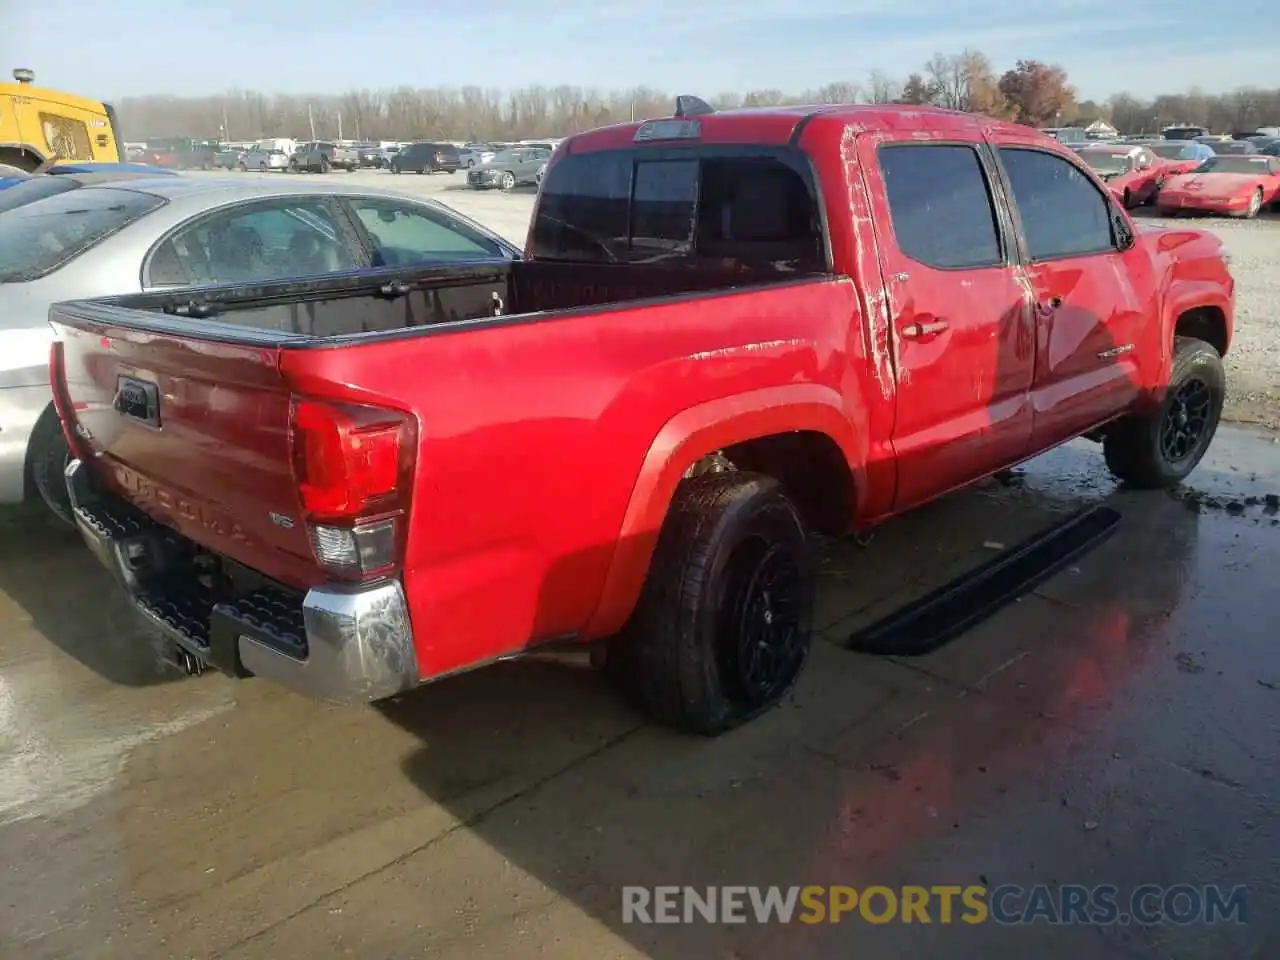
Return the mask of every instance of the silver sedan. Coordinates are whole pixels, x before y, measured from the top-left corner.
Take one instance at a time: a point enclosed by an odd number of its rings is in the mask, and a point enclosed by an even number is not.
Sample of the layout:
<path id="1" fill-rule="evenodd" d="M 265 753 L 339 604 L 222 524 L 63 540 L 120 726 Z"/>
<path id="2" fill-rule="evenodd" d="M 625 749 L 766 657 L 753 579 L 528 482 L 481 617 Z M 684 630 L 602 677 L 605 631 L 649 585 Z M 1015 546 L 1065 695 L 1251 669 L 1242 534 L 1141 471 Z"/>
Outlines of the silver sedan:
<path id="1" fill-rule="evenodd" d="M 498 187 L 505 190 L 509 190 L 520 184 L 538 183 L 542 171 L 551 155 L 551 151 L 544 148 L 516 148 L 497 153 L 492 159 L 469 170 L 467 180 L 469 186 L 475 189 Z"/>
<path id="2" fill-rule="evenodd" d="M 519 251 L 483 227 L 441 204 L 374 188 L 263 178 L 196 179 L 170 175 L 107 179 L 94 176 L 38 177 L 0 192 L 0 504 L 41 497 L 64 520 L 70 516 L 61 472 L 68 453 L 51 400 L 47 365 L 52 335 L 46 316 L 53 302 L 143 291 L 312 277 L 358 270 L 412 266 L 418 264 L 519 257 Z"/>

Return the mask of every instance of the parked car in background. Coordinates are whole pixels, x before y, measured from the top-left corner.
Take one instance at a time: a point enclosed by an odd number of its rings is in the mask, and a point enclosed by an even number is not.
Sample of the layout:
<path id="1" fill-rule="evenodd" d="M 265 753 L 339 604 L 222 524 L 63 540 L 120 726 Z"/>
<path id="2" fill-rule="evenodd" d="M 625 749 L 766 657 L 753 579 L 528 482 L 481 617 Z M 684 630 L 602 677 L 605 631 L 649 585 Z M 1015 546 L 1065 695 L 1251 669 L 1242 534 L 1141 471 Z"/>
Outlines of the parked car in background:
<path id="1" fill-rule="evenodd" d="M 1144 145 L 1163 163 L 1165 176 L 1175 175 L 1190 172 L 1212 157 L 1217 155 L 1211 146 L 1195 141 L 1176 141 L 1168 140 Z"/>
<path id="2" fill-rule="evenodd" d="M 241 155 L 238 166 L 241 171 L 267 172 L 288 170 L 290 163 L 290 157 L 284 150 L 265 143 L 258 143 Z"/>
<path id="3" fill-rule="evenodd" d="M 179 165 L 178 154 L 173 150 L 166 148 L 153 148 L 149 147 L 141 150 L 136 156 L 130 157 L 130 161 L 152 166 L 170 169 L 176 169 Z"/>
<path id="4" fill-rule="evenodd" d="M 491 160 L 468 171 L 467 182 L 470 187 L 477 189 L 500 188 L 508 191 L 519 185 L 536 183 L 541 169 L 545 166 L 551 155 L 551 151 L 543 148 L 514 148 L 497 154 Z"/>
<path id="5" fill-rule="evenodd" d="M 1209 130 L 1203 126 L 1195 125 L 1180 125 L 1176 124 L 1163 128 L 1161 132 L 1162 139 L 1173 140 L 1190 140 L 1209 135 Z"/>
<path id="6" fill-rule="evenodd" d="M 1240 217 L 1248 219 L 1254 218 L 1267 206 L 1275 206 L 1280 200 L 1280 158 L 1265 156 L 1232 156 L 1220 155 L 1207 161 L 1193 172 L 1166 180 L 1157 200 L 1158 213 L 1167 216 L 1188 213 L 1207 213 Z"/>
<path id="7" fill-rule="evenodd" d="M 191 142 L 180 146 L 177 150 L 177 166 L 181 169 L 187 169 L 210 170 L 216 168 L 219 149 L 215 144 L 207 142 Z"/>
<path id="8" fill-rule="evenodd" d="M 366 168 L 381 169 L 386 163 L 386 156 L 384 150 L 376 144 L 367 143 L 357 145 L 358 164 L 360 168 Z"/>
<path id="9" fill-rule="evenodd" d="M 357 149 L 340 145 L 330 141 L 310 141 L 299 144 L 289 163 L 289 170 L 296 172 L 306 172 L 327 173 L 333 169 L 341 169 L 350 172 L 358 168 L 361 161 Z"/>
<path id="10" fill-rule="evenodd" d="M 488 145 L 467 145 L 459 149 L 460 162 L 463 168 L 469 169 L 487 162 L 493 158 L 498 151 Z"/>
<path id="11" fill-rule="evenodd" d="M 1261 154 L 1268 156 L 1280 156 L 1280 139 L 1277 140 L 1269 144 L 1260 150 Z"/>
<path id="12" fill-rule="evenodd" d="M 1164 176 L 1163 165 L 1149 147 L 1118 144 L 1107 146 L 1094 146 L 1076 151 L 1079 157 L 1104 181 L 1115 198 L 1128 208 L 1150 203 L 1159 191 Z"/>
<path id="13" fill-rule="evenodd" d="M 60 517 L 70 518 L 62 474 L 67 450 L 50 401 L 47 362 L 51 333 L 46 319 L 52 301 L 148 290 L 176 290 L 194 285 L 267 282 L 388 266 L 402 267 L 471 258 L 516 258 L 520 252 L 481 226 L 437 203 L 342 184 L 340 197 L 332 182 L 284 178 L 194 178 L 171 175 L 113 173 L 34 177 L 0 192 L 0 417 L 4 441 L 0 446 L 0 503 L 43 498 Z"/>
<path id="14" fill-rule="evenodd" d="M 400 150 L 392 160 L 390 169 L 396 174 L 415 172 L 421 174 L 440 172 L 455 173 L 462 165 L 460 150 L 452 144 L 430 141 L 421 141 L 409 144 Z"/>
<path id="15" fill-rule="evenodd" d="M 244 148 L 238 147 L 225 146 L 214 155 L 214 167 L 219 169 L 234 170 L 239 168 L 244 157 L 247 152 Z"/>
<path id="16" fill-rule="evenodd" d="M 1237 140 L 1225 140 L 1209 144 L 1217 155 L 1232 156 L 1240 156 L 1255 155 L 1259 153 L 1259 149 L 1253 142 Z"/>

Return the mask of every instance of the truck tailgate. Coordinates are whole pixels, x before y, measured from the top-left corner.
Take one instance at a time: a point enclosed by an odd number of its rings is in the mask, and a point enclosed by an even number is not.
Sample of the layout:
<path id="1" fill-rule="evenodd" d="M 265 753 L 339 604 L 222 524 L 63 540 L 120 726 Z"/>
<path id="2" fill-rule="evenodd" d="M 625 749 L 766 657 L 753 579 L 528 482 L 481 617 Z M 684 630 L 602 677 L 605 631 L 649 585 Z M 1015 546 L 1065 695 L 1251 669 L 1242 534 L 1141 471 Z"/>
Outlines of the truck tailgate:
<path id="1" fill-rule="evenodd" d="M 277 346 L 229 343 L 98 323 L 72 326 L 55 314 L 52 322 L 60 340 L 64 414 L 75 434 L 76 454 L 94 462 L 94 475 L 142 511 L 203 546 L 294 586 L 309 586 L 321 578 L 312 555 L 292 471 L 289 432 L 291 397 L 278 368 Z"/>

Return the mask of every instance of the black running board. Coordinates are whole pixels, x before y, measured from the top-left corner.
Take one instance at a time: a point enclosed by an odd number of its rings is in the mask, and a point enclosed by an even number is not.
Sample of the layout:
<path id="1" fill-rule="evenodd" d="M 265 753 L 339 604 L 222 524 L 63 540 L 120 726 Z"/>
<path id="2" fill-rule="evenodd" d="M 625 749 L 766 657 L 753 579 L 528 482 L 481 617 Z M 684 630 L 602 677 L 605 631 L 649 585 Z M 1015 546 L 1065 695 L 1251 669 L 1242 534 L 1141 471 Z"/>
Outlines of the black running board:
<path id="1" fill-rule="evenodd" d="M 938 649 L 1054 575 L 1072 561 L 1101 543 L 1115 530 L 1122 517 L 1114 508 L 1097 506 L 1078 512 L 1000 554 L 978 567 L 850 636 L 846 646 L 858 652 L 884 655 L 919 656 Z"/>

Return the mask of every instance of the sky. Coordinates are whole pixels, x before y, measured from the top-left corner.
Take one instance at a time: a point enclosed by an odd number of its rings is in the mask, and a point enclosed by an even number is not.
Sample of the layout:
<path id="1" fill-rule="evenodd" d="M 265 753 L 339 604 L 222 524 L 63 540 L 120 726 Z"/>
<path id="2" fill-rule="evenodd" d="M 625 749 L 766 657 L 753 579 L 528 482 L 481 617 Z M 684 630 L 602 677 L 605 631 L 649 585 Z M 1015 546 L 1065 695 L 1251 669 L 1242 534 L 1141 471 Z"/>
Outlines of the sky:
<path id="1" fill-rule="evenodd" d="M 0 0 L 0 72 L 30 66 L 40 84 L 104 100 L 147 94 L 206 95 L 237 88 L 273 93 L 338 93 L 353 89 L 474 85 L 507 88 L 538 84 L 620 89 L 641 85 L 709 97 L 721 92 L 769 88 L 798 91 L 841 80 L 863 82 L 873 68 L 901 78 L 939 51 L 983 50 L 1001 72 L 1021 57 L 1062 64 L 1081 98 L 1101 99 L 1121 90 L 1143 97 L 1197 87 L 1215 93 L 1241 86 L 1280 87 L 1280 4 L 1273 0 L 935 0 L 495 0 L 448 0 L 440 6 L 393 0 L 220 0 L 205 7 L 173 0 Z"/>

